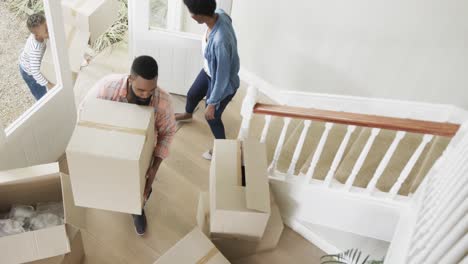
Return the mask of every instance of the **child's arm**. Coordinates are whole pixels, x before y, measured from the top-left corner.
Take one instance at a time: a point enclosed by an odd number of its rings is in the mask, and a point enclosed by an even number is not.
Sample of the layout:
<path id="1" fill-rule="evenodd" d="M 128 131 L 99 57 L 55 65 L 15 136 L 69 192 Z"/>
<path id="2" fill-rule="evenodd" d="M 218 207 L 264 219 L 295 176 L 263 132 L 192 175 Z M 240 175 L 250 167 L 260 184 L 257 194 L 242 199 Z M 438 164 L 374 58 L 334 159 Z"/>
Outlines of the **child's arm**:
<path id="1" fill-rule="evenodd" d="M 30 52 L 29 56 L 30 60 L 30 68 L 31 74 L 38 84 L 43 85 L 41 86 L 46 86 L 51 89 L 54 85 L 47 80 L 42 74 L 40 71 L 41 64 L 42 62 L 43 52 L 40 48 L 38 49 L 31 49 Z"/>

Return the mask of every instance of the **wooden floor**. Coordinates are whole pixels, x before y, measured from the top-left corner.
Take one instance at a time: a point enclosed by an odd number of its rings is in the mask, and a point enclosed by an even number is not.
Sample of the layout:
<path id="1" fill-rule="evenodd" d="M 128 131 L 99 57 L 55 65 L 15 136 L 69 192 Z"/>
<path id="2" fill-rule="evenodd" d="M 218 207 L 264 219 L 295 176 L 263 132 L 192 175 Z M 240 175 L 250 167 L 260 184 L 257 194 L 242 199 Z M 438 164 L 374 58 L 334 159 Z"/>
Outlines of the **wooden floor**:
<path id="1" fill-rule="evenodd" d="M 193 123 L 183 125 L 178 131 L 172 144 L 170 157 L 164 161 L 157 175 L 157 179 L 153 185 L 154 190 L 146 207 L 146 212 L 148 219 L 148 232 L 142 237 L 136 236 L 131 217 L 125 214 L 89 209 L 86 212 L 87 227 L 83 232 L 83 237 L 86 253 L 86 263 L 152 263 L 194 227 L 198 197 L 200 191 L 207 191 L 209 162 L 201 158 L 201 154 L 211 146 L 211 135 L 208 127 L 203 118 L 203 111 L 197 111 Z M 324 253 L 287 227 L 277 249 L 273 251 L 255 255 L 250 257 L 234 261 L 233 263 L 319 263 L 319 259 Z M 232 110 L 236 109 L 237 99 L 230 109 L 227 116 L 233 114 Z M 231 131 L 227 134 L 237 134 Z"/>
<path id="2" fill-rule="evenodd" d="M 86 229 L 82 230 L 84 246 L 86 253 L 85 264 L 122 263 L 152 263 L 197 225 L 195 218 L 199 192 L 208 190 L 208 183 L 209 161 L 204 160 L 200 154 L 212 147 L 212 136 L 203 114 L 204 107 L 201 103 L 200 110 L 194 116 L 193 122 L 181 126 L 177 133 L 171 146 L 171 154 L 162 164 L 153 185 L 153 193 L 146 206 L 146 213 L 148 220 L 148 226 L 147 233 L 141 237 L 135 233 L 131 216 L 126 214 L 90 209 L 86 210 Z M 308 264 L 319 263 L 319 259 L 324 253 L 289 228 L 285 228 L 277 250 L 259 254 L 246 258 L 234 261 L 232 263 L 264 263 L 279 264 L 287 263 Z M 225 112 L 224 118 L 228 138 L 236 138 L 240 124 L 240 106 L 246 89 L 242 88 Z M 83 75 L 75 88 L 77 98 L 83 98 L 94 79 L 98 79 L 99 75 L 94 74 L 89 76 Z M 67 172 L 66 163 L 62 162 L 62 171 Z M 107 71 L 103 70 L 101 76 Z M 88 71 L 92 72 L 91 66 Z"/>

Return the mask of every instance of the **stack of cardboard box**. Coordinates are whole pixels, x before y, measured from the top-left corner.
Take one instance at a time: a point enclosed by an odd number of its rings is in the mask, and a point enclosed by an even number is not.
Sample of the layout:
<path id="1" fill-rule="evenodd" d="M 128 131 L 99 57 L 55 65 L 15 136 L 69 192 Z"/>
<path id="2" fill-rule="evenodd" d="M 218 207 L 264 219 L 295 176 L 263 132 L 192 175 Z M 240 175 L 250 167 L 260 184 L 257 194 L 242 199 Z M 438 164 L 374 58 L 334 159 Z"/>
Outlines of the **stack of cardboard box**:
<path id="1" fill-rule="evenodd" d="M 119 11 L 119 4 L 117 0 L 62 0 L 62 10 L 65 28 L 66 43 L 68 51 L 69 61 L 73 82 L 77 79 L 78 73 L 85 58 L 85 54 L 88 48 L 88 44 L 95 41 L 118 19 Z M 42 74 L 51 82 L 56 84 L 57 82 L 55 69 L 50 46 L 44 55 L 41 67 Z"/>
<path id="2" fill-rule="evenodd" d="M 213 157 L 210 169 L 210 194 L 203 193 L 200 195 L 197 219 L 198 224 L 205 233 L 210 236 L 213 242 L 225 256 L 232 260 L 255 254 L 259 252 L 274 249 L 278 243 L 284 226 L 278 208 L 270 192 L 268 180 L 266 154 L 264 145 L 254 140 L 247 140 L 241 143 L 234 140 L 215 140 Z"/>

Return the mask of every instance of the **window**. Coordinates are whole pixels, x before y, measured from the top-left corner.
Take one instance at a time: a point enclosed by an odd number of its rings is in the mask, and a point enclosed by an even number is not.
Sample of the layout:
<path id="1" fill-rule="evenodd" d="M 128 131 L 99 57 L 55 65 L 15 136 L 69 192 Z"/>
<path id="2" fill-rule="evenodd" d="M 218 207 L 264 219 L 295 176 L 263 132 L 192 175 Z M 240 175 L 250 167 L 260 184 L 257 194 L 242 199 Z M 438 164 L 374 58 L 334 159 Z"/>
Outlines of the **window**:
<path id="1" fill-rule="evenodd" d="M 161 28 L 167 28 L 167 22 L 168 4 L 168 0 L 150 0 L 150 27 Z"/>
<path id="2" fill-rule="evenodd" d="M 202 35 L 206 27 L 204 25 L 200 25 L 191 18 L 190 14 L 187 9 L 182 0 L 172 1 L 174 0 L 149 0 L 150 12 L 150 19 L 149 23 L 151 29 L 164 29 L 164 30 L 180 32 Z"/>

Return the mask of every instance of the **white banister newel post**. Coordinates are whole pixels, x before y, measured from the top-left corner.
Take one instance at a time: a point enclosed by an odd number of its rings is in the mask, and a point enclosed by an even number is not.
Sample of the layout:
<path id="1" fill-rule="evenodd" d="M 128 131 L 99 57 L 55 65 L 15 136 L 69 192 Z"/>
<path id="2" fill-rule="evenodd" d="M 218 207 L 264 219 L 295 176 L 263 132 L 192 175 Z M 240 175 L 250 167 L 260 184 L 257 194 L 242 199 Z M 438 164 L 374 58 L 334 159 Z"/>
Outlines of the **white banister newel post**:
<path id="1" fill-rule="evenodd" d="M 272 118 L 272 116 L 268 115 L 266 115 L 265 118 L 265 124 L 261 134 L 260 142 L 263 143 L 267 142 L 266 141 L 266 138 L 268 133 Z"/>
<path id="2" fill-rule="evenodd" d="M 407 178 L 420 156 L 422 152 L 428 143 L 432 140 L 433 136 L 434 135 L 424 135 L 423 139 L 421 143 L 413 154 L 408 162 L 402 171 L 396 182 L 392 187 L 389 193 L 389 194 L 391 198 L 395 198 L 402 185 Z"/>
<path id="3" fill-rule="evenodd" d="M 305 120 L 304 123 L 304 127 L 301 134 L 297 144 L 296 147 L 295 151 L 292 158 L 291 163 L 289 167 L 287 172 L 287 176 L 291 176 L 294 174 L 296 166 L 297 163 L 303 148 L 306 136 L 309 129 L 312 123 L 313 122 L 309 120 Z"/>
<path id="4" fill-rule="evenodd" d="M 257 88 L 253 86 L 249 86 L 247 90 L 247 92 L 246 96 L 245 96 L 242 104 L 241 111 L 242 120 L 239 132 L 238 137 L 239 140 L 243 140 L 247 138 L 249 134 L 250 122 L 253 114 L 253 110 L 256 103 L 257 98 L 258 90 Z"/>
<path id="5" fill-rule="evenodd" d="M 342 159 L 345 150 L 349 142 L 350 138 L 352 134 L 355 130 L 357 126 L 350 125 L 347 127 L 347 131 L 345 136 L 342 141 L 333 161 L 331 166 L 325 178 L 324 183 L 325 186 L 330 186 L 332 182 L 337 168 Z"/>
<path id="6" fill-rule="evenodd" d="M 363 165 L 366 158 L 375 139 L 380 132 L 380 128 L 374 128 L 371 130 L 371 134 L 363 149 L 356 162 L 349 177 L 348 178 L 345 184 L 345 189 L 349 191 L 353 185 L 358 173 Z"/>
<path id="7" fill-rule="evenodd" d="M 328 123 L 328 121 L 325 125 L 325 129 L 322 135 L 316 150 L 313 156 L 308 170 L 305 176 L 304 181 L 307 185 L 310 182 L 314 174 L 315 168 L 318 163 L 319 160 L 324 148 L 329 132 L 333 126 L 333 123 Z"/>
<path id="8" fill-rule="evenodd" d="M 371 194 L 374 192 L 376 184 L 380 178 L 388 164 L 402 138 L 406 135 L 406 132 L 402 131 L 398 131 L 391 145 L 387 151 L 381 162 L 379 164 L 373 176 L 366 189 L 366 193 Z"/>
<path id="9" fill-rule="evenodd" d="M 268 169 L 268 170 L 271 176 L 272 175 L 275 173 L 277 167 L 277 163 L 279 159 L 286 137 L 287 130 L 291 121 L 291 118 L 284 118 L 284 125 L 279 139 L 275 151 L 273 160 Z"/>

